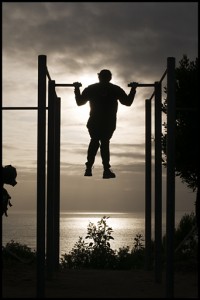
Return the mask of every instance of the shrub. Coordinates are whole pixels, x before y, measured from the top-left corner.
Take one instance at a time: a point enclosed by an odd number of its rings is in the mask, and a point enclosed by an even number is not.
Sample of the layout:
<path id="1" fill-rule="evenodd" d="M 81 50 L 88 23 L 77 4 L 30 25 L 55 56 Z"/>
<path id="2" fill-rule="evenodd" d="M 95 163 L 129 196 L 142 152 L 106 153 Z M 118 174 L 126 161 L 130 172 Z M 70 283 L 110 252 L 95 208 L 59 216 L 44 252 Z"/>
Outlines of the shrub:
<path id="1" fill-rule="evenodd" d="M 133 241 L 133 245 L 132 249 L 128 246 L 123 247 L 118 250 L 119 251 L 111 249 L 110 240 L 115 239 L 112 237 L 113 229 L 105 223 L 109 217 L 105 216 L 96 224 L 90 222 L 87 228 L 87 234 L 85 239 L 90 239 L 92 242 L 87 242 L 80 236 L 69 254 L 64 253 L 61 257 L 60 264 L 60 268 L 79 269 L 88 268 L 103 269 L 139 269 L 144 267 L 145 257 L 145 248 L 143 244 L 144 240 L 142 234 L 137 233 Z M 185 214 L 182 218 L 177 228 L 174 233 L 174 240 L 175 250 L 174 254 L 175 266 L 176 269 L 188 269 L 192 270 L 197 269 L 198 245 L 198 235 L 195 216 L 193 212 L 189 215 Z M 11 240 L 2 250 L 3 258 L 12 262 L 17 260 L 26 263 L 34 262 L 36 258 L 36 252 L 26 245 Z M 165 265 L 165 255 L 166 237 L 164 235 L 162 245 L 162 257 L 163 265 Z M 151 250 L 152 254 L 152 267 L 154 260 L 155 241 L 152 240 Z"/>
<path id="2" fill-rule="evenodd" d="M 131 267 L 131 260 L 130 247 L 128 246 L 120 248 L 119 249 L 117 253 L 117 268 L 120 269 L 130 269 Z"/>
<path id="3" fill-rule="evenodd" d="M 132 250 L 131 251 L 131 263 L 132 267 L 136 268 L 140 268 L 144 266 L 145 254 L 145 249 L 143 243 L 143 238 L 142 234 L 138 233 L 134 239 L 134 246 Z"/>
<path id="4" fill-rule="evenodd" d="M 2 252 L 3 258 L 7 260 L 13 261 L 13 260 L 17 261 L 16 260 L 24 263 L 28 263 L 33 262 L 36 258 L 36 252 L 31 250 L 31 248 L 24 244 L 21 244 L 12 240 L 11 241 L 7 243 L 5 247 L 3 247 Z"/>
<path id="5" fill-rule="evenodd" d="M 61 257 L 61 264 L 63 268 L 71 268 L 75 269 L 80 268 L 84 268 L 89 267 L 89 262 L 90 252 L 87 242 L 86 244 L 82 237 L 79 237 L 79 238 L 78 242 L 76 242 L 73 248 L 70 253 L 71 254 L 67 254 L 61 255 L 64 257 Z"/>
<path id="6" fill-rule="evenodd" d="M 61 260 L 61 266 L 64 268 L 75 268 L 73 269 L 82 268 L 96 268 L 101 269 L 110 268 L 114 268 L 115 264 L 115 252 L 111 249 L 109 241 L 114 238 L 110 235 L 113 231 L 112 228 L 107 225 L 106 221 L 109 217 L 104 216 L 101 220 L 97 222 L 97 227 L 94 223 L 90 222 L 87 228 L 87 234 L 86 239 L 90 239 L 92 240 L 88 245 L 85 241 L 81 236 L 78 241 L 71 250 L 70 254 L 66 254 L 62 255 Z"/>
<path id="7" fill-rule="evenodd" d="M 87 234 L 86 239 L 90 239 L 93 241 L 89 243 L 90 257 L 90 264 L 92 268 L 115 268 L 115 251 L 111 249 L 110 243 L 109 241 L 114 239 L 111 234 L 113 232 L 112 228 L 107 225 L 106 220 L 110 217 L 104 216 L 101 220 L 97 222 L 97 226 L 93 223 L 90 222 L 87 228 Z"/>
<path id="8" fill-rule="evenodd" d="M 118 251 L 111 249 L 110 243 L 109 241 L 114 239 L 111 235 L 113 231 L 111 227 L 108 226 L 106 222 L 109 217 L 105 216 L 95 225 L 94 223 L 90 222 L 87 228 L 87 236 L 84 238 L 93 240 L 89 244 L 85 242 L 81 236 L 78 241 L 74 246 L 70 253 L 62 255 L 61 260 L 61 268 L 75 268 L 73 269 L 81 268 L 109 269 L 124 269 L 139 268 L 143 265 L 144 261 L 144 249 L 142 235 L 138 233 L 134 240 L 134 246 L 131 252 L 130 247 L 124 247 L 119 249 Z"/>
<path id="9" fill-rule="evenodd" d="M 196 223 L 196 217 L 194 213 L 189 214 L 185 214 L 181 219 L 177 227 L 174 232 L 174 254 L 175 268 L 180 269 L 189 269 L 193 270 L 197 268 L 198 246 L 198 235 Z M 166 238 L 166 234 L 163 238 L 163 242 L 164 248 L 165 250 Z"/>

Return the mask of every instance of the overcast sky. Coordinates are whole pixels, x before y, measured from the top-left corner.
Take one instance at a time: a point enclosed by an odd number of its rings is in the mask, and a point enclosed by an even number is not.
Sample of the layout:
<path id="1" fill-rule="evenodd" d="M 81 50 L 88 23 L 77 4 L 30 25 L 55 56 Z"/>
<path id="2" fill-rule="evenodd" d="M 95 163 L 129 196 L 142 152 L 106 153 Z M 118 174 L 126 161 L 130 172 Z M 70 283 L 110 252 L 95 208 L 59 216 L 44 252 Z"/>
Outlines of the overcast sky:
<path id="1" fill-rule="evenodd" d="M 185 53 L 191 61 L 197 57 L 198 37 L 197 29 L 198 17 L 198 2 L 145 2 L 109 2 L 105 3 L 93 2 L 32 2 L 28 3 L 18 2 L 8 3 L 2 2 L 3 58 L 3 106 L 37 106 L 37 74 L 38 55 L 46 55 L 48 68 L 51 78 L 58 83 L 71 83 L 78 81 L 82 83 L 82 89 L 90 84 L 98 82 L 97 74 L 102 68 L 110 69 L 113 75 L 112 83 L 119 85 L 128 93 L 130 89 L 126 85 L 133 81 L 141 83 L 153 83 L 161 78 L 166 68 L 167 57 L 176 57 L 176 66 Z M 126 107 L 119 104 L 117 128 L 111 141 L 111 167 L 116 174 L 116 179 L 103 180 L 101 158 L 98 152 L 93 171 L 93 177 L 89 178 L 83 176 L 84 172 L 89 137 L 86 126 L 89 112 L 88 104 L 79 108 L 75 102 L 73 88 L 56 88 L 57 94 L 61 99 L 61 210 L 128 211 L 144 210 L 145 156 L 145 99 L 150 97 L 153 92 L 152 88 L 138 88 L 132 107 Z M 9 210 L 26 209 L 36 208 L 37 125 L 37 111 L 3 111 L 3 165 L 11 164 L 17 168 L 18 174 L 17 180 L 18 184 L 14 188 L 7 186 L 14 206 Z M 195 195 L 178 180 L 176 187 L 176 209 L 181 210 L 194 210 Z M 163 209 L 165 209 L 165 178 L 166 170 L 163 168 Z M 164 80 L 163 87 L 167 84 Z"/>

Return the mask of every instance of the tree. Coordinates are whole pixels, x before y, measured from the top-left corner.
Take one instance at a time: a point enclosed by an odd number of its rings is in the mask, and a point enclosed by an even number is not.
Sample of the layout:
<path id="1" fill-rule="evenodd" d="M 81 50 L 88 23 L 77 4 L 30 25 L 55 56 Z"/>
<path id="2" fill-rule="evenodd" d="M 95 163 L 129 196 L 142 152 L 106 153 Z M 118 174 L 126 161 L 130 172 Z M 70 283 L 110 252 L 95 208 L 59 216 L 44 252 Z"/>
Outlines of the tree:
<path id="1" fill-rule="evenodd" d="M 199 212 L 199 190 L 199 166 L 198 129 L 199 117 L 197 111 L 197 107 L 198 95 L 197 91 L 198 85 L 198 58 L 194 61 L 190 61 L 186 54 L 182 56 L 184 57 L 180 60 L 179 65 L 176 69 L 176 117 L 175 140 L 175 174 L 180 177 L 183 183 L 186 183 L 189 188 L 197 192 L 196 203 L 196 213 Z M 162 148 L 164 155 L 164 166 L 166 163 L 166 151 L 167 129 L 167 124 L 164 124 L 165 132 L 162 138 Z M 166 115 L 167 111 L 167 99 L 165 99 L 163 105 L 162 110 Z M 165 92 L 167 92 L 167 88 L 165 88 Z"/>

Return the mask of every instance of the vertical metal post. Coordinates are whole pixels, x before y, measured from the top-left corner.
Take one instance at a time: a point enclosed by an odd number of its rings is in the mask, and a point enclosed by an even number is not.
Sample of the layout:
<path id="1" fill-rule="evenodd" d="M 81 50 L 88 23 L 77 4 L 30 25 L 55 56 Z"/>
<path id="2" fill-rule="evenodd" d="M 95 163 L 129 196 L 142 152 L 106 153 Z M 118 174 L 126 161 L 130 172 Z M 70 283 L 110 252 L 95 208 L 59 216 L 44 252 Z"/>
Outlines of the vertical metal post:
<path id="1" fill-rule="evenodd" d="M 147 99 L 145 102 L 145 267 L 148 271 L 149 270 L 151 266 L 151 100 Z"/>
<path id="2" fill-rule="evenodd" d="M 37 298 L 44 298 L 45 292 L 45 185 L 46 187 L 45 181 L 46 147 L 46 69 L 47 59 L 45 55 L 39 55 L 38 58 L 38 117 L 37 140 Z"/>
<path id="3" fill-rule="evenodd" d="M 60 121 L 61 115 L 60 117 L 61 103 L 61 99 L 58 97 L 56 97 L 55 106 L 55 196 L 54 203 L 55 201 L 54 208 L 54 217 L 55 221 L 54 226 L 55 254 L 54 261 L 55 263 L 55 270 L 58 270 L 59 266 L 60 254 Z"/>
<path id="4" fill-rule="evenodd" d="M 0 298 L 3 298 L 3 284 L 2 279 L 3 261 L 3 255 L 2 251 L 3 241 L 3 217 L 1 214 L 0 227 L 0 244 L 1 250 L 0 248 L 1 253 L 1 257 L 0 266 L 1 270 L 0 271 L 1 272 L 0 277 L 0 290 L 1 288 L 0 294 Z M 0 103 L 0 108 L 1 106 L 0 113 L 0 159 L 1 167 L 0 174 L 0 178 L 2 178 L 2 171 L 3 161 L 2 157 L 3 141 L 3 137 L 2 139 L 3 133 L 3 129 L 2 112 L 2 98 L 1 96 Z M 2 187 L 1 185 L 0 194 L 0 199 L 4 198 L 3 197 L 3 192 Z M 2 211 L 2 201 L 0 201 L 0 211 Z M 1 86 L 1 91 L 2 89 L 2 80 L 0 84 Z M 1 64 L 2 62 L 2 56 L 1 58 Z"/>
<path id="5" fill-rule="evenodd" d="M 161 131 L 162 126 L 161 121 L 161 82 L 155 82 L 155 281 L 159 284 L 162 280 L 162 256 L 161 258 L 162 250 L 162 160 L 161 149 L 162 151 L 161 142 L 161 137 L 162 129 Z"/>
<path id="6" fill-rule="evenodd" d="M 175 216 L 175 106 L 176 108 L 175 101 L 175 58 L 171 57 L 168 57 L 167 62 L 167 189 L 166 212 L 166 273 L 166 294 L 167 298 L 172 298 L 174 294 L 174 238 Z"/>
<path id="7" fill-rule="evenodd" d="M 47 275 L 49 279 L 51 278 L 54 270 L 54 242 L 54 212 L 55 190 L 55 153 L 54 149 L 55 145 L 55 81 L 51 80 L 50 79 L 48 89 L 48 142 L 47 165 Z"/>

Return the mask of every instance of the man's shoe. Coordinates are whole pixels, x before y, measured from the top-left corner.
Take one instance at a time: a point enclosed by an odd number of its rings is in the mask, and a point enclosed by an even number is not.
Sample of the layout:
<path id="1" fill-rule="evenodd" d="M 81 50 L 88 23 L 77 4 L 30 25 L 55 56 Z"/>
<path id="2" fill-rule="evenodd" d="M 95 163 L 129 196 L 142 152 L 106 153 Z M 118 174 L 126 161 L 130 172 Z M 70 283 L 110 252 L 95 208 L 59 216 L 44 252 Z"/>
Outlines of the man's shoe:
<path id="1" fill-rule="evenodd" d="M 92 176 L 92 172 L 91 168 L 86 168 L 84 176 Z"/>
<path id="2" fill-rule="evenodd" d="M 109 169 L 105 170 L 104 169 L 103 176 L 104 179 L 115 178 L 116 177 L 115 173 L 114 173 Z"/>

